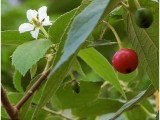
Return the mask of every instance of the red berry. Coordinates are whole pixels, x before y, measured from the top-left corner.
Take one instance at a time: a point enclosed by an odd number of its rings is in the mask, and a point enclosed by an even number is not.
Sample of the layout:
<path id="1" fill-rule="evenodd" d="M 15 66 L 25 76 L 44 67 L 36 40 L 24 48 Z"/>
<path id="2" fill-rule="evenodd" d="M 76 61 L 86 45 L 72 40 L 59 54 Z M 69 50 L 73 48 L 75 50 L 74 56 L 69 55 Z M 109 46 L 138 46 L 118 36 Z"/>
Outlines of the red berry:
<path id="1" fill-rule="evenodd" d="M 126 74 L 131 72 L 135 70 L 137 68 L 138 64 L 138 58 L 137 54 L 134 50 L 126 48 L 123 48 L 121 49 L 115 53 L 112 59 L 112 63 L 114 67 L 118 72 Z"/>

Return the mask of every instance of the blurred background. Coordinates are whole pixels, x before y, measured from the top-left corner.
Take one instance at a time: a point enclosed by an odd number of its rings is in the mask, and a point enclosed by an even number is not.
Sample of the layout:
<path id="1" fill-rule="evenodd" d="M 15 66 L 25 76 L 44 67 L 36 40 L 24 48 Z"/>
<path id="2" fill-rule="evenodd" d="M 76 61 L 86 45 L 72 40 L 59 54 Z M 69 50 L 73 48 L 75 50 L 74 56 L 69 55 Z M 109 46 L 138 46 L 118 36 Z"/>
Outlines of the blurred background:
<path id="1" fill-rule="evenodd" d="M 28 21 L 26 17 L 26 11 L 29 9 L 33 9 L 37 10 L 42 6 L 47 6 L 47 12 L 50 17 L 51 22 L 52 21 L 56 20 L 59 16 L 79 6 L 80 5 L 82 0 L 1 0 L 1 29 L 2 31 L 11 30 L 18 30 L 19 25 L 23 23 Z M 13 84 L 13 77 L 15 69 L 12 65 L 11 58 L 12 53 L 13 53 L 17 46 L 15 45 L 2 45 L 1 62 L 1 68 L 2 66 L 1 73 L 1 78 L 3 86 L 9 91 L 16 92 L 16 90 Z M 132 73 L 128 75 L 118 74 L 120 79 L 122 80 L 124 86 L 132 88 L 133 89 L 127 92 L 126 93 L 128 99 L 130 99 L 141 91 L 146 89 L 150 83 L 150 82 L 147 75 L 142 68 L 139 67 L 137 70 Z M 122 18 L 122 12 L 124 11 L 120 11 L 114 15 L 115 16 L 110 19 L 110 21 L 116 30 L 120 37 L 122 41 L 123 46 L 126 47 L 132 47 L 129 40 L 128 39 L 127 34 L 124 27 L 124 22 Z M 114 53 L 118 50 L 118 46 L 119 45 L 116 44 L 112 45 L 96 47 L 97 50 L 107 58 L 110 63 Z M 83 69 L 87 76 L 85 79 L 87 81 L 102 81 L 102 80 L 95 72 L 91 70 L 87 64 L 83 62 L 79 57 L 78 59 L 82 65 L 82 69 Z M 107 85 L 106 88 L 101 89 L 102 96 L 105 97 L 110 97 L 115 99 L 120 97 L 120 95 L 115 89 L 115 88 L 109 86 L 109 90 Z M 22 78 L 21 86 L 22 85 L 24 89 L 25 90 L 31 79 L 29 72 Z M 114 36 L 110 29 L 106 29 L 106 32 L 104 36 L 105 39 L 111 41 L 115 42 L 116 41 Z M 38 63 L 39 68 L 38 69 L 37 74 L 41 72 L 43 69 L 45 60 L 40 60 Z M 141 115 L 145 112 L 133 110 L 127 114 L 131 116 L 131 118 L 133 117 L 131 114 Z M 97 40 L 99 35 L 96 35 L 100 32 L 94 31 L 93 34 L 94 40 Z M 152 96 L 152 98 L 148 100 L 151 101 L 148 103 L 151 107 L 153 109 L 151 105 L 155 104 Z M 97 26 L 97 30 L 101 29 L 102 26 Z M 109 91 L 113 91 L 111 92 L 107 92 Z M 134 117 L 133 120 L 135 120 Z"/>
<path id="2" fill-rule="evenodd" d="M 1 29 L 2 31 L 11 30 L 18 30 L 19 25 L 25 22 L 29 22 L 28 21 L 26 17 L 26 11 L 29 9 L 33 9 L 37 10 L 42 6 L 47 6 L 47 12 L 50 17 L 50 20 L 53 21 L 62 14 L 71 10 L 75 8 L 80 5 L 81 1 L 82 0 L 2 0 L 1 3 Z M 11 56 L 13 52 L 17 46 L 3 45 L 2 46 L 2 52 L 1 56 L 2 60 L 2 82 L 3 84 L 8 90 L 15 91 L 15 89 L 12 83 L 14 71 L 15 70 L 13 66 L 11 64 Z M 26 84 L 25 87 L 27 84 L 29 82 L 26 82 L 28 77 L 27 77 L 24 84 Z M 27 74 L 26 76 L 28 76 Z"/>
<path id="3" fill-rule="evenodd" d="M 2 20 L 1 29 L 2 31 L 11 30 L 18 30 L 19 25 L 23 23 L 28 21 L 26 17 L 26 11 L 29 9 L 33 9 L 37 10 L 42 6 L 47 6 L 47 12 L 50 17 L 51 22 L 52 21 L 56 20 L 59 16 L 79 6 L 80 5 L 82 0 L 2 0 L 1 3 L 1 22 Z M 2 59 L 2 82 L 5 87 L 9 90 L 14 91 L 16 91 L 12 82 L 13 78 L 14 70 L 15 70 L 13 65 L 12 67 L 11 56 L 17 46 L 15 45 L 9 46 L 11 45 L 2 45 L 2 55 L 1 53 Z M 112 24 L 116 30 L 120 37 L 123 45 L 125 47 L 132 47 L 129 40 L 128 39 L 127 34 L 124 27 L 124 22 L 122 18 L 122 15 L 123 11 L 119 10 L 119 12 L 115 13 L 115 15 L 111 18 L 109 20 Z M 110 63 L 114 53 L 118 50 L 118 46 L 119 45 L 116 44 L 112 45 L 96 47 L 97 50 L 107 58 Z M 148 77 L 145 73 L 140 67 L 139 69 L 141 76 L 136 78 L 137 80 L 133 82 L 139 85 L 135 87 L 141 90 L 147 88 L 150 82 L 148 79 Z M 90 69 L 83 61 L 79 59 L 82 65 L 83 70 L 88 74 L 88 79 L 100 79 L 99 76 Z M 114 36 L 110 29 L 106 29 L 106 31 L 104 37 L 107 40 L 115 42 L 116 41 Z M 23 77 L 22 84 L 23 85 L 25 89 L 28 84 L 30 80 L 30 74 L 28 73 Z M 97 40 L 99 36 L 99 31 L 103 26 L 99 25 L 95 31 L 93 31 L 93 36 L 95 40 Z M 138 71 L 136 71 L 131 74 L 127 76 L 125 74 L 125 76 L 120 74 L 120 76 L 124 79 L 128 80 L 132 77 L 137 75 Z M 43 67 L 43 63 L 46 61 L 40 60 L 39 63 L 40 68 Z M 143 80 L 139 81 L 138 79 L 140 79 L 143 78 Z"/>

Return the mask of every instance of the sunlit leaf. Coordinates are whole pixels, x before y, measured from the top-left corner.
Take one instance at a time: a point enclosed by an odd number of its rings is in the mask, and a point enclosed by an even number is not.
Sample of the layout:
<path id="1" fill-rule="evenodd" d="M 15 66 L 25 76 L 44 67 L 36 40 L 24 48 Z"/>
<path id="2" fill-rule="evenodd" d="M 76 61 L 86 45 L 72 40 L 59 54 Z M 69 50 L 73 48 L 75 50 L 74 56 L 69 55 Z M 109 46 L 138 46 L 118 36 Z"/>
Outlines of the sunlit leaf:
<path id="1" fill-rule="evenodd" d="M 106 58 L 103 56 L 97 51 L 93 48 L 87 48 L 89 49 L 84 49 L 79 52 L 78 56 L 80 56 L 94 71 L 105 80 L 108 81 L 114 85 L 117 90 L 125 97 L 126 97 L 124 92 L 119 82 L 117 75 L 114 70 L 110 63 L 106 60 L 108 59 L 104 59 Z"/>
<path id="2" fill-rule="evenodd" d="M 44 55 L 50 46 L 51 45 L 51 41 L 46 39 L 39 39 L 37 40 L 31 41 L 23 44 L 17 47 L 12 56 L 12 63 L 19 72 L 24 76 L 26 73 L 32 66 L 33 65 L 41 59 Z"/>
<path id="3" fill-rule="evenodd" d="M 20 72 L 16 71 L 15 72 L 13 78 L 13 83 L 15 87 L 19 92 L 23 93 L 24 92 L 23 88 L 21 84 L 21 80 L 22 76 Z"/>
<path id="4" fill-rule="evenodd" d="M 157 13 L 152 15 L 154 15 L 154 19 L 153 23 L 150 28 L 146 29 L 139 28 L 135 23 L 134 16 L 135 7 L 134 6 L 133 1 L 130 1 L 130 4 L 132 8 L 131 10 L 133 11 L 129 12 L 126 12 L 126 14 L 124 18 L 125 19 L 126 27 L 129 37 L 133 46 L 137 52 L 139 56 L 140 64 L 147 73 L 153 85 L 158 89 L 158 82 L 159 78 L 158 76 L 159 72 L 158 65 L 158 34 L 155 29 L 158 29 L 158 4 L 154 4 L 155 7 L 151 8 L 153 9 L 153 13 L 155 12 Z M 146 1 L 147 6 L 145 7 L 149 7 L 149 4 L 147 4 L 148 2 Z M 148 3 L 154 3 L 153 1 L 151 2 L 151 1 Z"/>

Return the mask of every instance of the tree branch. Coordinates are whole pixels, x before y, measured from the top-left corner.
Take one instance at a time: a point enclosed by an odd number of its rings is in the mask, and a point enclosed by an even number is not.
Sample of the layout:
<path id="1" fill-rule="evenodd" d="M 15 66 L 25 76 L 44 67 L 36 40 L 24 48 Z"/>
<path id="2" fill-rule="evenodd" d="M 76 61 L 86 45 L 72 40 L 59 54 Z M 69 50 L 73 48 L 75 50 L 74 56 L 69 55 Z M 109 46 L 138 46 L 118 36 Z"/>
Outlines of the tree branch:
<path id="1" fill-rule="evenodd" d="M 21 99 L 15 106 L 17 110 L 21 110 L 20 109 L 23 105 L 32 95 L 39 87 L 43 81 L 47 78 L 51 70 L 52 69 L 48 69 L 45 73 L 44 71 L 41 76 L 33 85 L 26 93 Z"/>
<path id="2" fill-rule="evenodd" d="M 1 101 L 3 105 L 11 120 L 19 120 L 18 117 L 18 109 L 17 111 L 16 107 L 12 106 L 7 96 L 5 89 L 4 90 L 3 86 L 1 86 Z"/>

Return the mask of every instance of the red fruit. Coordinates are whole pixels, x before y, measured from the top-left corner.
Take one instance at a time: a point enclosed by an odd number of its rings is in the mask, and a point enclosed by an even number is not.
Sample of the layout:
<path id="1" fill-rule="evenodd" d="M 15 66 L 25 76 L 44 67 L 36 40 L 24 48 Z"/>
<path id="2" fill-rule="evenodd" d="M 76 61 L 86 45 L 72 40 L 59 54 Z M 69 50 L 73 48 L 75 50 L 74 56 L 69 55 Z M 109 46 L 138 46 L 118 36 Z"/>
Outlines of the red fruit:
<path id="1" fill-rule="evenodd" d="M 114 67 L 118 72 L 126 74 L 131 72 L 135 70 L 137 68 L 138 64 L 138 58 L 137 54 L 134 50 L 126 48 L 123 48 L 121 49 L 115 53 L 112 59 L 112 63 Z"/>

